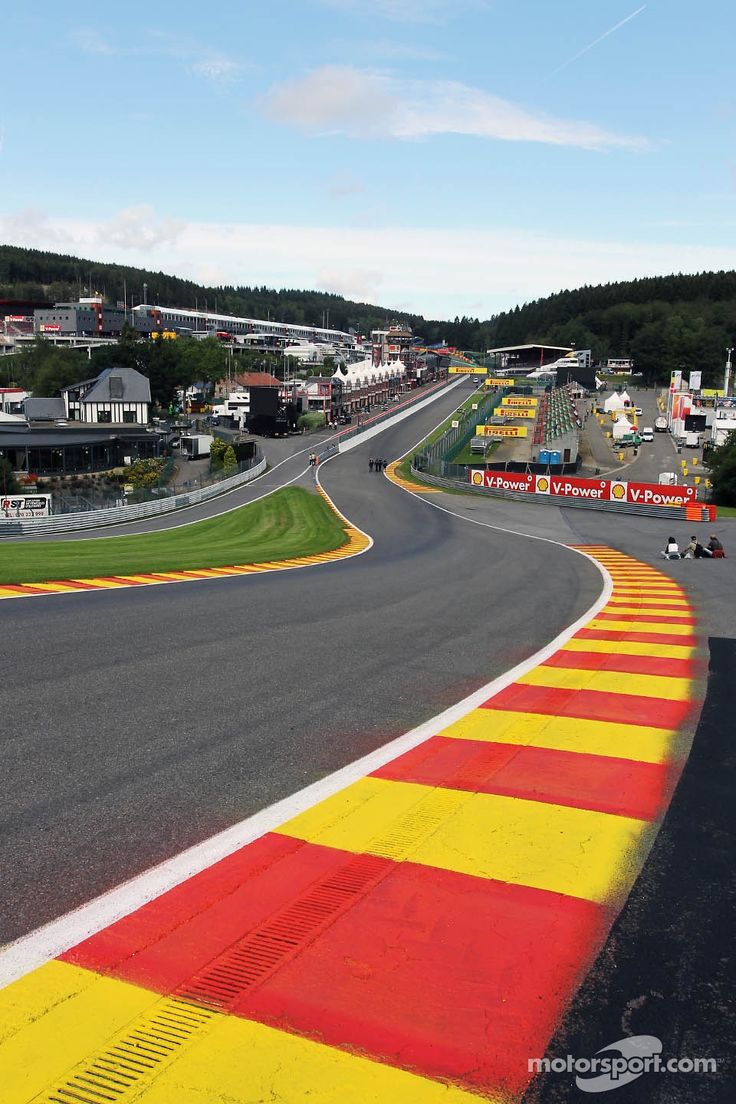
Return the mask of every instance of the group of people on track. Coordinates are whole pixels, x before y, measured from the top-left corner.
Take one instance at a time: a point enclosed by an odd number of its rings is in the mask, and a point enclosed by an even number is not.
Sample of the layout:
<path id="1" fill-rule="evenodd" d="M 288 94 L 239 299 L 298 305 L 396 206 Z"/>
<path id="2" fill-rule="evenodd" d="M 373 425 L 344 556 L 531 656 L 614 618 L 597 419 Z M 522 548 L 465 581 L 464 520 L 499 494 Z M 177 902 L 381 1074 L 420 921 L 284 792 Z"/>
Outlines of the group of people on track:
<path id="1" fill-rule="evenodd" d="M 387 459 L 371 458 L 369 460 L 369 470 L 379 472 L 386 470 L 388 463 Z"/>
<path id="2" fill-rule="evenodd" d="M 695 559 L 700 558 L 725 558 L 725 551 L 721 542 L 715 534 L 711 534 L 708 544 L 704 546 L 698 539 L 696 535 L 692 535 L 689 544 L 681 551 L 678 543 L 673 536 L 669 537 L 661 554 L 663 558 L 671 560 L 689 558 Z"/>

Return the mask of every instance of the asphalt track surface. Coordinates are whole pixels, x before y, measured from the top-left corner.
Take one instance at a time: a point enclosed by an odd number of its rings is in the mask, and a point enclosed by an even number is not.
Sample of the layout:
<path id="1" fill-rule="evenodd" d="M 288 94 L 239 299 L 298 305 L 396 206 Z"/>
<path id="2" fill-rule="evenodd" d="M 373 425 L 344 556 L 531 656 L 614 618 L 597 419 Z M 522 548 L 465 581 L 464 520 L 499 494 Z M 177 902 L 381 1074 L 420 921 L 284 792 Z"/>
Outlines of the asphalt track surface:
<path id="1" fill-rule="evenodd" d="M 447 415 L 464 396 L 460 388 L 322 469 L 323 486 L 351 521 L 374 536 L 374 549 L 353 560 L 274 575 L 3 602 L 2 759 L 5 799 L 0 820 L 0 894 L 4 903 L 0 942 L 11 940 L 314 781 L 421 723 L 537 650 L 588 608 L 601 590 L 601 576 L 585 558 L 547 542 L 523 539 L 434 510 L 367 468 L 370 454 L 397 458 Z"/>

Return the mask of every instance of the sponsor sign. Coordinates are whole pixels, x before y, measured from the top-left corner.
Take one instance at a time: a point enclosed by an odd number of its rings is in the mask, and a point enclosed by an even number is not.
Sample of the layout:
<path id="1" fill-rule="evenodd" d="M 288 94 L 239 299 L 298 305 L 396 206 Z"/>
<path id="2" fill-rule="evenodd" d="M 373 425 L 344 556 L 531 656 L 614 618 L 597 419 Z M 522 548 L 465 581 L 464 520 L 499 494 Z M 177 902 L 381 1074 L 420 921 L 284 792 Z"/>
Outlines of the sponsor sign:
<path id="1" fill-rule="evenodd" d="M 491 387 L 511 387 L 515 386 L 515 382 L 512 378 L 502 377 L 488 377 L 485 382 L 486 386 Z"/>
<path id="2" fill-rule="evenodd" d="M 691 391 L 696 391 L 701 389 L 702 377 L 702 371 L 691 371 L 689 377 L 689 386 Z"/>
<path id="3" fill-rule="evenodd" d="M 534 475 L 523 473 L 484 471 L 472 469 L 470 473 L 470 481 L 475 485 L 504 491 L 523 492 L 533 492 Z"/>
<path id="4" fill-rule="evenodd" d="M 470 474 L 470 480 L 473 484 L 493 489 L 536 494 L 559 498 L 578 499 L 606 502 L 619 502 L 631 505 L 673 507 L 690 505 L 696 501 L 696 488 L 691 486 L 675 486 L 615 480 L 595 480 L 564 476 L 532 475 L 517 473 L 482 471 L 473 469 Z"/>
<path id="5" fill-rule="evenodd" d="M 485 369 L 481 369 L 476 367 L 456 366 L 452 366 L 448 368 L 448 374 L 460 374 L 477 375 L 485 373 Z"/>
<path id="6" fill-rule="evenodd" d="M 626 501 L 629 503 L 650 506 L 680 506 L 692 504 L 696 501 L 696 488 L 692 486 L 663 487 L 658 484 L 629 482 L 625 485 L 626 489 Z"/>
<path id="7" fill-rule="evenodd" d="M 19 494 L 17 495 L 8 495 L 0 497 L 0 518 L 26 518 L 51 516 L 51 495 L 25 495 Z"/>
<path id="8" fill-rule="evenodd" d="M 60 324 L 52 323 L 39 325 L 41 332 L 59 332 L 61 328 Z"/>
<path id="9" fill-rule="evenodd" d="M 536 419 L 537 413 L 534 408 L 518 407 L 508 407 L 503 404 L 495 411 L 496 415 L 507 418 L 515 418 Z"/>
<path id="10" fill-rule="evenodd" d="M 538 397 L 515 395 L 505 396 L 502 403 L 507 406 L 534 407 L 538 405 Z"/>
<path id="11" fill-rule="evenodd" d="M 724 396 L 724 391 L 721 389 L 706 388 L 701 390 L 701 396 L 711 398 L 719 398 Z"/>
<path id="12" fill-rule="evenodd" d="M 490 425 L 480 425 L 476 427 L 476 436 L 488 436 L 520 438 L 528 436 L 528 426 Z"/>
<path id="13" fill-rule="evenodd" d="M 682 389 L 682 371 L 678 370 L 671 373 L 670 391 L 674 392 Z"/>

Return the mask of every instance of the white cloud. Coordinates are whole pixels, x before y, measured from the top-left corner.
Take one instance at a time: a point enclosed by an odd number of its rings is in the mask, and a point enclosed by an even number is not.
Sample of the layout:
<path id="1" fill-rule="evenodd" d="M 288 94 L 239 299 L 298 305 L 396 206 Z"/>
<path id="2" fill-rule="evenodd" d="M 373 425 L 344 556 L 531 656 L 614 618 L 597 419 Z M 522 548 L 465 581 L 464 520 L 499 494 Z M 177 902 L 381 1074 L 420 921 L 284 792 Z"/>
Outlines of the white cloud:
<path id="1" fill-rule="evenodd" d="M 386 125 L 401 108 L 401 101 L 392 81 L 382 76 L 346 66 L 325 66 L 314 71 L 304 78 L 285 82 L 275 86 L 268 96 L 268 113 L 275 119 L 308 132 L 345 133 L 355 135 L 375 134 Z"/>
<path id="2" fill-rule="evenodd" d="M 356 301 L 376 303 L 380 302 L 381 288 L 384 282 L 384 273 L 379 269 L 349 268 L 324 268 L 317 273 L 315 286 L 320 290 L 343 296 Z"/>
<path id="3" fill-rule="evenodd" d="M 73 240 L 52 223 L 47 213 L 36 208 L 26 208 L 20 211 L 0 218 L 0 238 L 7 244 L 28 245 L 37 248 L 48 248 L 38 243 L 46 241 L 50 245 L 61 248 Z"/>
<path id="4" fill-rule="evenodd" d="M 459 82 L 441 80 L 413 81 L 394 78 L 378 72 L 346 66 L 324 66 L 302 77 L 272 87 L 267 100 L 267 112 L 276 120 L 311 134 L 343 134 L 356 137 L 390 138 L 408 140 L 443 134 L 459 134 L 489 139 L 534 142 L 596 150 L 617 148 L 644 149 L 649 145 L 646 139 L 611 133 L 592 123 L 559 119 L 524 107 Z"/>
<path id="5" fill-rule="evenodd" d="M 238 79 L 243 69 L 242 64 L 224 53 L 184 41 L 169 33 L 152 29 L 148 31 L 145 45 L 128 46 L 114 45 L 97 30 L 78 29 L 70 32 L 69 37 L 82 51 L 89 54 L 130 57 L 137 56 L 166 57 L 174 59 L 184 64 L 192 75 L 204 78 L 216 84 L 230 83 Z"/>
<path id="6" fill-rule="evenodd" d="M 104 38 L 99 32 L 93 29 L 85 29 L 81 28 L 70 32 L 70 37 L 80 49 L 87 53 L 102 55 L 111 55 L 118 52 L 109 41 Z"/>
<path id="7" fill-rule="evenodd" d="M 177 220 L 159 218 L 151 206 L 140 205 L 121 210 L 111 219 L 100 224 L 97 233 L 98 242 L 129 249 L 148 252 L 157 247 L 174 244 L 184 231 L 185 223 Z"/>
<path id="8" fill-rule="evenodd" d="M 124 247 L 126 263 L 189 277 L 194 281 L 327 289 L 374 301 L 388 309 L 405 308 L 435 319 L 467 314 L 484 318 L 520 303 L 566 288 L 662 274 L 732 268 L 733 247 L 577 239 L 536 235 L 526 230 L 466 229 L 451 230 L 393 227 L 349 228 L 185 222 L 157 218 L 148 208 L 135 208 L 108 220 L 54 218 L 35 210 L 0 217 L 0 241 L 42 249 L 54 248 L 98 261 L 117 262 Z"/>
<path id="9" fill-rule="evenodd" d="M 191 67 L 193 73 L 217 83 L 231 83 L 239 78 L 242 68 L 240 64 L 231 58 L 219 53 L 205 51 L 200 58 L 195 61 Z"/>

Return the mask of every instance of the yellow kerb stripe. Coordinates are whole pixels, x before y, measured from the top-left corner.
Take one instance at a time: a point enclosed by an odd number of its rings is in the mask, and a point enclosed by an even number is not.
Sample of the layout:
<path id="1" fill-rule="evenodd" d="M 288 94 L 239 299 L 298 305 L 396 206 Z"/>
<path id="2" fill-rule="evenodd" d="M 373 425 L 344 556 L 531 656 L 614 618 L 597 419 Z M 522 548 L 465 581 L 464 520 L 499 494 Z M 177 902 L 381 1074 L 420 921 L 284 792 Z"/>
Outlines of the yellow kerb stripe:
<path id="1" fill-rule="evenodd" d="M 151 992 L 61 962 L 51 961 L 0 992 L 0 1067 L 3 1071 L 2 1104 L 25 1104 L 81 1060 L 104 1044 L 107 1039 L 153 1002 Z"/>
<path id="2" fill-rule="evenodd" d="M 564 668 L 541 665 L 516 679 L 519 684 L 577 690 L 590 690 L 605 693 L 663 698 L 667 700 L 686 701 L 690 700 L 692 689 L 691 679 L 686 678 L 584 669 Z"/>
<path id="3" fill-rule="evenodd" d="M 480 1098 L 451 1085 L 442 1084 L 346 1051 L 283 1032 L 271 1027 L 233 1016 L 219 1018 L 207 1035 L 187 1048 L 173 1065 L 162 1072 L 142 1099 L 142 1104 L 213 1104 L 218 1101 L 234 1104 L 254 1104 L 270 1100 L 279 1104 L 303 1104 L 308 1100 L 323 1104 L 480 1104 Z M 503 1104 L 500 1097 L 484 1097 L 485 1104 Z"/>
<path id="4" fill-rule="evenodd" d="M 547 715 L 485 708 L 474 710 L 442 732 L 442 737 L 536 747 L 655 763 L 667 761 L 676 745 L 677 735 L 675 731 L 631 724 L 621 725 L 611 722 L 573 718 L 562 718 Z"/>
<path id="5" fill-rule="evenodd" d="M 678 610 L 690 611 L 691 607 L 689 602 L 683 597 L 676 595 L 662 597 L 642 594 L 630 594 L 622 595 L 617 589 L 613 598 L 609 600 L 608 608 L 617 609 L 634 602 L 638 601 L 653 609 L 661 606 L 674 607 Z"/>
<path id="6" fill-rule="evenodd" d="M 663 616 L 677 618 L 687 618 L 692 621 L 692 616 L 688 607 L 683 607 L 676 609 L 663 609 L 656 607 L 650 605 L 649 600 L 642 600 L 642 605 L 616 605 L 608 604 L 601 612 L 608 614 L 612 613 L 617 615 L 626 614 L 632 614 L 646 619 L 647 613 L 653 616 Z"/>
<path id="7" fill-rule="evenodd" d="M 405 860 L 473 876 L 539 888 L 600 902 L 609 902 L 627 890 L 639 870 L 643 840 L 649 840 L 650 826 L 632 818 L 497 795 L 465 793 L 367 777 L 287 822 L 278 832 L 302 840 L 355 853 L 389 854 L 392 833 L 401 842 Z M 441 792 L 447 807 L 444 817 L 427 836 L 421 802 L 435 800 Z M 412 832 L 416 832 L 416 844 L 410 842 Z"/>
<path id="8" fill-rule="evenodd" d="M 673 644 L 658 644 L 624 640 L 599 640 L 574 637 L 560 649 L 566 651 L 619 654 L 642 656 L 650 656 L 656 658 L 689 659 L 695 654 L 696 649 L 689 646 Z"/>
<path id="9" fill-rule="evenodd" d="M 587 624 L 585 628 L 610 631 L 623 632 L 652 633 L 661 635 L 678 636 L 692 636 L 695 626 L 679 624 L 651 622 L 644 620 L 618 620 L 594 619 Z"/>

